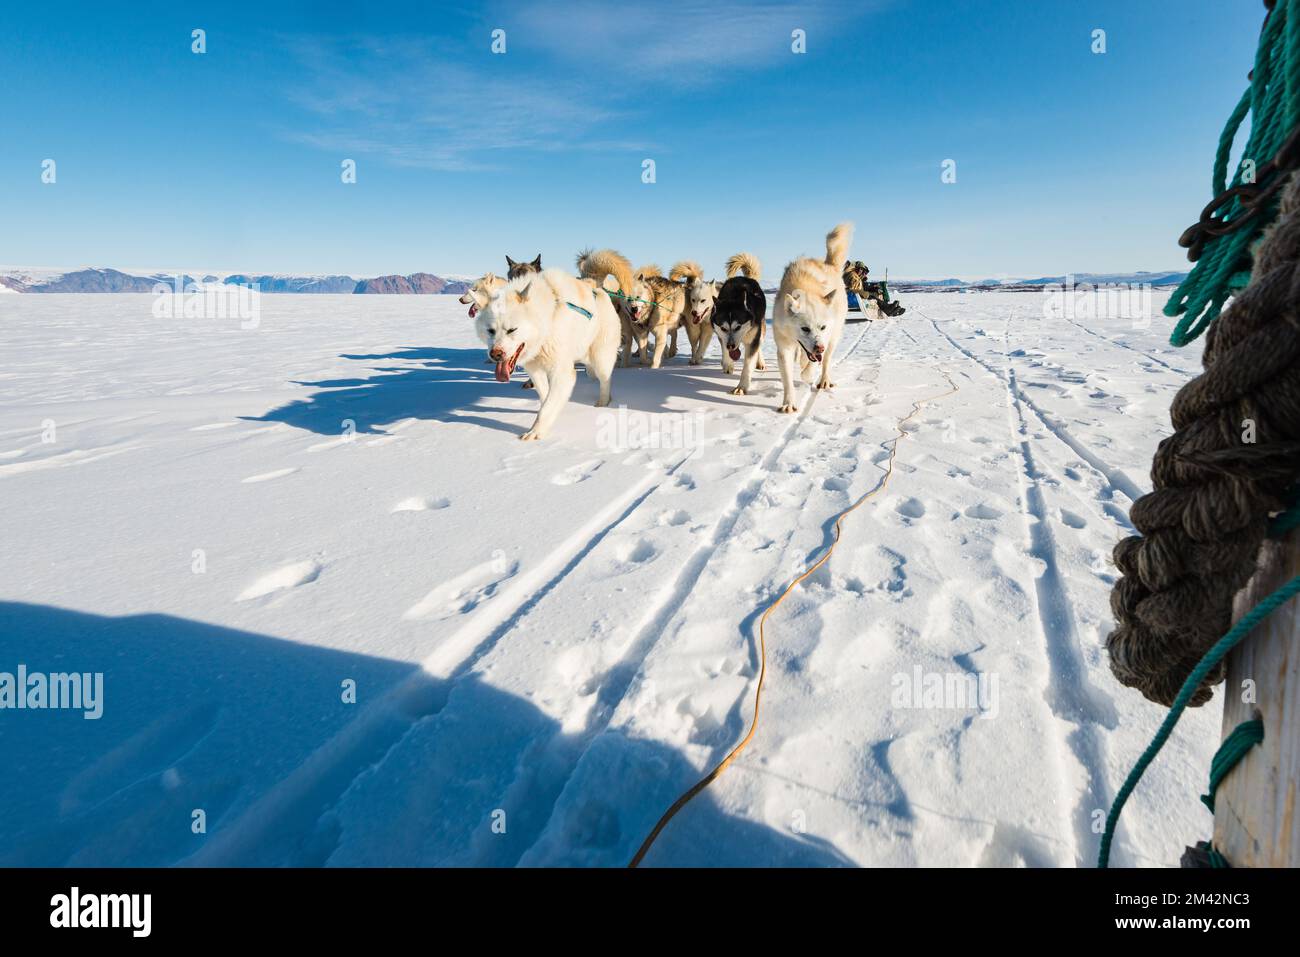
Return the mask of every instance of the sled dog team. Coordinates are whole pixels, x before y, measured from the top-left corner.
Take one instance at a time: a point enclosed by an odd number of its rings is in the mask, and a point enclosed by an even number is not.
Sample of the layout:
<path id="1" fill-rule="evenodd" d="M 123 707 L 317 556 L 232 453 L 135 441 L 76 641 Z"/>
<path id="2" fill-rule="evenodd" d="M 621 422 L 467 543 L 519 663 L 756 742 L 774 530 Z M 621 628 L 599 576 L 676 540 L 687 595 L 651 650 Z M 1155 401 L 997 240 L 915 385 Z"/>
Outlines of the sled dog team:
<path id="1" fill-rule="evenodd" d="M 541 402 L 537 418 L 521 440 L 545 439 L 576 383 L 575 363 L 581 363 L 600 388 L 596 407 L 610 405 L 612 372 L 621 355 L 624 368 L 637 356 L 641 365 L 658 369 L 664 358 L 676 356 L 678 331 L 684 325 L 691 348 L 690 364 L 699 365 L 714 336 L 722 347 L 722 369 L 730 375 L 741 364 L 735 396 L 750 392 L 753 371 L 764 369 L 761 350 L 766 324 L 766 299 L 760 285 L 760 264 L 754 256 L 742 252 L 728 259 L 725 282 L 706 281 L 698 264 L 690 261 L 677 262 L 666 278 L 655 265 L 634 270 L 627 259 L 611 249 L 579 253 L 576 277 L 560 269 L 541 269 L 541 258 L 520 264 L 507 256 L 507 276 L 484 275 L 461 297 L 488 351 L 498 382 L 508 382 L 517 364 L 525 368 Z M 844 328 L 848 306 L 842 275 L 853 233 L 852 223 L 840 223 L 827 235 L 824 261 L 800 256 L 786 267 L 776 296 L 772 322 L 783 394 L 779 412 L 795 412 L 794 374 L 797 361 L 803 381 L 812 382 L 819 366 L 815 389 L 831 388 L 831 361 Z"/>

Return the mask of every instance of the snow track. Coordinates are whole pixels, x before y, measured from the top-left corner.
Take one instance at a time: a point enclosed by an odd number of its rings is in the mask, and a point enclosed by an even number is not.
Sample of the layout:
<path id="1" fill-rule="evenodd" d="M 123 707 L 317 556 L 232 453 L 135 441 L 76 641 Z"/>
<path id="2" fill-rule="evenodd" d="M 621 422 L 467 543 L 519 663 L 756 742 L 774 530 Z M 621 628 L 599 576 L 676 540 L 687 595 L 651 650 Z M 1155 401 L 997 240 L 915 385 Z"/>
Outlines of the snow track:
<path id="1" fill-rule="evenodd" d="M 616 372 L 613 409 L 593 410 L 594 385 L 583 379 L 548 443 L 518 444 L 536 397 L 493 381 L 458 304 L 438 297 L 267 297 L 257 332 L 158 322 L 144 297 L 9 297 L 4 333 L 15 376 L 0 382 L 0 477 L 21 549 L 0 556 L 0 665 L 104 671 L 109 705 L 90 735 L 78 715 L 28 715 L 30 735 L 0 737 L 0 757 L 29 783 L 0 807 L 1 860 L 47 864 L 624 865 L 666 806 L 744 735 L 757 674 L 756 616 L 829 540 L 833 515 L 880 483 L 897 420 L 953 377 L 961 391 L 924 408 L 907 427 L 890 486 L 848 518 L 837 553 L 769 618 L 764 713 L 751 749 L 669 824 L 646 865 L 1070 865 L 1092 861 L 1097 816 L 1161 715 L 1113 683 L 1101 644 L 1109 624 L 1110 549 L 1121 534 L 1182 374 L 1153 330 L 1044 321 L 1036 295 L 913 296 L 903 319 L 850 326 L 831 392 L 807 394 L 796 417 L 779 416 L 775 361 L 749 396 L 735 398 L 715 359 Z M 1134 798 L 1116 861 L 1169 864 L 1206 823 L 1195 797 L 1215 736 L 1213 714 L 1196 712 Z M 678 429 L 640 448 L 618 429 L 648 425 Z M 50 336 L 69 342 L 62 370 L 44 358 Z M 190 831 L 194 808 L 206 813 L 207 832 Z"/>

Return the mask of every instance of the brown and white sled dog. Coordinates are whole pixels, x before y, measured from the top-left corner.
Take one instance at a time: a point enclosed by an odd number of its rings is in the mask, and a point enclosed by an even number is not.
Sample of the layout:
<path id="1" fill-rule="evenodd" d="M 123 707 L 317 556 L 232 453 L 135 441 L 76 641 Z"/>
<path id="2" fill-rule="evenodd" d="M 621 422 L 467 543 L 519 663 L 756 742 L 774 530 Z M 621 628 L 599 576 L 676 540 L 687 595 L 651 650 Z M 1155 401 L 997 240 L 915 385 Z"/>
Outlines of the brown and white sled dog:
<path id="1" fill-rule="evenodd" d="M 596 407 L 606 407 L 610 401 L 610 379 L 616 362 L 619 339 L 619 320 L 610 297 L 600 284 L 606 276 L 595 269 L 590 279 L 575 278 L 553 268 L 540 273 L 523 275 L 495 291 L 476 319 L 476 330 L 488 348 L 489 358 L 495 362 L 497 381 L 507 382 L 517 363 L 523 362 L 530 372 L 541 402 L 537 418 L 521 440 L 545 439 L 571 395 L 576 381 L 575 362 L 582 362 L 600 387 Z"/>
<path id="2" fill-rule="evenodd" d="M 718 284 L 704 281 L 701 267 L 695 261 L 683 261 L 674 265 L 670 271 L 670 279 L 685 282 L 685 312 L 682 321 L 686 328 L 691 347 L 690 365 L 699 365 L 713 337 L 712 315 L 718 292 Z"/>
<path id="3" fill-rule="evenodd" d="M 662 276 L 658 266 L 650 265 L 642 268 L 638 275 L 649 293 L 648 297 L 653 303 L 649 318 L 649 328 L 654 337 L 654 347 L 651 368 L 659 368 L 665 356 L 676 357 L 678 349 L 678 333 L 685 314 L 686 302 L 684 285 L 676 280 Z"/>
<path id="4" fill-rule="evenodd" d="M 784 413 L 796 412 L 793 379 L 795 361 L 800 361 L 802 380 L 811 382 L 813 366 L 820 363 L 820 376 L 814 388 L 821 390 L 835 386 L 830 377 L 833 354 L 843 333 L 848 306 L 842 275 L 853 233 L 853 224 L 845 222 L 834 227 L 826 238 L 826 256 L 822 262 L 804 256 L 795 260 L 785 268 L 774 307 L 773 327 L 783 391 L 782 403 L 778 411 Z"/>
<path id="5" fill-rule="evenodd" d="M 491 297 L 492 293 L 506 284 L 507 279 L 489 272 L 475 281 L 465 293 L 459 297 L 459 302 L 469 306 L 469 317 L 474 318 L 479 310 L 485 306 Z"/>
<path id="6" fill-rule="evenodd" d="M 685 305 L 684 290 L 680 284 L 663 277 L 658 265 L 648 264 L 637 269 L 633 274 L 633 286 L 630 294 L 622 301 L 623 367 L 630 366 L 632 356 L 632 344 L 636 345 L 641 365 L 659 368 L 665 355 L 671 357 L 677 354 L 677 334 Z M 649 348 L 651 335 L 654 339 L 653 357 Z"/>

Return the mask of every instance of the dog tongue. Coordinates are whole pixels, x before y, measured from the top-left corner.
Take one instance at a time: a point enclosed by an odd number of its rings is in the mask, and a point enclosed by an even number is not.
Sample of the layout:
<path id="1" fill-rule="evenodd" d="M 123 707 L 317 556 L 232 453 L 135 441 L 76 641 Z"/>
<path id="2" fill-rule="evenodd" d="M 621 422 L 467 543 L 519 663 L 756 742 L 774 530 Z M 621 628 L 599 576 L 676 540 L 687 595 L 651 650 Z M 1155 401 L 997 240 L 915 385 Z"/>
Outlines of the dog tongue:
<path id="1" fill-rule="evenodd" d="M 509 381 L 511 374 L 510 362 L 507 358 L 497 362 L 495 369 L 495 376 L 496 380 L 503 383 Z"/>
<path id="2" fill-rule="evenodd" d="M 734 360 L 740 360 L 742 354 L 740 348 L 732 348 L 729 352 L 730 357 Z"/>
<path id="3" fill-rule="evenodd" d="M 477 304 L 472 304 L 469 309 L 469 318 L 475 318 L 477 311 Z"/>

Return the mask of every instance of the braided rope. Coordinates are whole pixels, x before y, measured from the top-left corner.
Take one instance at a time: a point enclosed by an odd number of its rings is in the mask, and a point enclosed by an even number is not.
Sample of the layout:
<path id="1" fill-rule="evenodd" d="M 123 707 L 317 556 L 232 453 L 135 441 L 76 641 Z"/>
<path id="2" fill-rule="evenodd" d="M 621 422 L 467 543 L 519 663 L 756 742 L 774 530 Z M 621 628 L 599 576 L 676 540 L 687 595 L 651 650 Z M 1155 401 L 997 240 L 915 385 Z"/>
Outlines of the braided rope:
<path id="1" fill-rule="evenodd" d="M 1231 624 L 1233 595 L 1252 577 L 1260 544 L 1268 533 L 1270 514 L 1283 511 L 1293 499 L 1295 479 L 1300 473 L 1300 214 L 1300 176 L 1285 185 L 1279 217 L 1257 249 L 1253 281 L 1210 328 L 1203 360 L 1204 372 L 1181 388 L 1170 409 L 1175 432 L 1159 444 L 1152 466 L 1154 491 L 1135 501 L 1129 516 L 1140 535 L 1121 540 L 1113 552 L 1121 575 L 1112 592 L 1111 604 L 1118 626 L 1106 639 L 1115 678 L 1163 705 L 1172 705 L 1188 675 Z M 1208 670 L 1188 702 L 1194 707 L 1205 703 L 1225 674 L 1221 663 Z"/>

